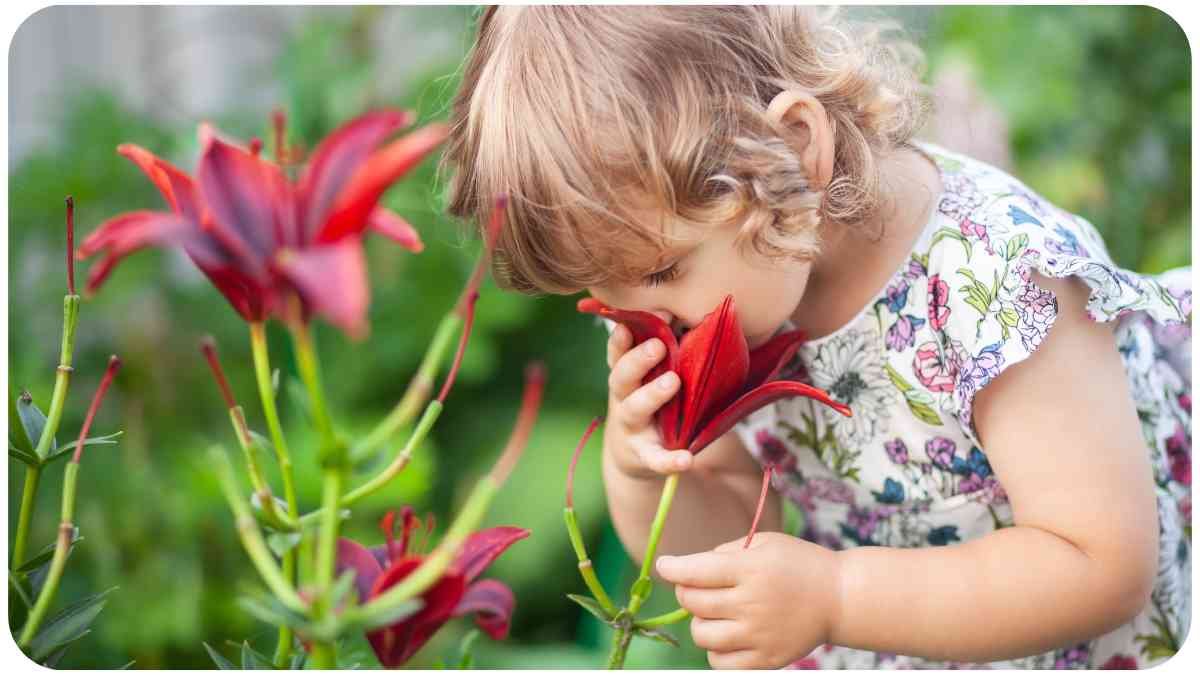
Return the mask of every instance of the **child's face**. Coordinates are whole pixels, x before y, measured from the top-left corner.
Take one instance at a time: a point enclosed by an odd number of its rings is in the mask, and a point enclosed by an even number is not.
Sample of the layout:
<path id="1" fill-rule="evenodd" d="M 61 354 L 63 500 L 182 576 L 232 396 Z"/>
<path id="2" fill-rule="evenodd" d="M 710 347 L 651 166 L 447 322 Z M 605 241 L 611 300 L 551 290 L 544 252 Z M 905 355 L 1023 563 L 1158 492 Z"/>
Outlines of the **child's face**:
<path id="1" fill-rule="evenodd" d="M 588 287 L 591 295 L 612 307 L 653 312 L 670 323 L 678 335 L 696 325 L 729 294 L 733 294 L 738 317 L 751 349 L 767 341 L 793 313 L 805 291 L 812 263 L 793 260 L 768 260 L 748 250 L 744 255 L 735 245 L 736 225 L 686 233 L 678 246 L 664 254 L 658 273 L 644 278 L 641 284 Z"/>

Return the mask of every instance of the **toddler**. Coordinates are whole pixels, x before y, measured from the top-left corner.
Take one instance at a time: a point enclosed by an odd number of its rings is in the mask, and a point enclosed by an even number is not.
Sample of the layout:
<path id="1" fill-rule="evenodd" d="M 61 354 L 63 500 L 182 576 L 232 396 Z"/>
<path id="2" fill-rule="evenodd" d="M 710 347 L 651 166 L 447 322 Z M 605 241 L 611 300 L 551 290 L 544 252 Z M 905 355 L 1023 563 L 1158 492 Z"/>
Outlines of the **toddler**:
<path id="1" fill-rule="evenodd" d="M 452 112 L 450 212 L 482 221 L 498 191 L 511 195 L 494 265 L 499 284 L 524 292 L 591 295 L 612 307 L 655 312 L 681 336 L 731 293 L 751 349 L 782 330 L 803 329 L 808 339 L 781 375 L 817 385 L 853 410 L 850 418 L 807 398 L 786 399 L 759 410 L 700 453 L 664 448 L 653 423 L 655 412 L 680 389 L 674 372 L 642 383 L 666 350 L 657 338 L 634 346 L 629 329 L 616 325 L 608 341 L 609 395 L 603 470 L 611 517 L 628 552 L 639 559 L 666 474 L 682 474 L 655 568 L 693 616 L 690 635 L 717 668 L 822 667 L 1149 667 L 1171 656 L 1187 634 L 1190 618 L 1190 274 L 1186 269 L 1152 278 L 1116 267 L 1092 224 L 1053 205 L 999 169 L 913 138 L 925 115 L 917 49 L 880 31 L 814 8 L 777 6 L 504 7 L 485 10 Z M 776 468 L 759 535 L 742 549 L 767 464 Z M 803 514 L 802 531 L 783 534 L 782 498 Z"/>

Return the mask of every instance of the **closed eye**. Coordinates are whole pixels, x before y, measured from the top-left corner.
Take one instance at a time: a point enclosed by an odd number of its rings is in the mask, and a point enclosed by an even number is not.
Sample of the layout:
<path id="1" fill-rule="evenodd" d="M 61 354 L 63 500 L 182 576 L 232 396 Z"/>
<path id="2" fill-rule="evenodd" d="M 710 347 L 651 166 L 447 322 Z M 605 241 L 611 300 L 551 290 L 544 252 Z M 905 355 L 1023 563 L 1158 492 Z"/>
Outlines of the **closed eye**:
<path id="1" fill-rule="evenodd" d="M 645 276 L 643 280 L 644 285 L 654 287 L 671 282 L 677 278 L 680 272 L 678 263 L 672 263 L 670 266 Z"/>

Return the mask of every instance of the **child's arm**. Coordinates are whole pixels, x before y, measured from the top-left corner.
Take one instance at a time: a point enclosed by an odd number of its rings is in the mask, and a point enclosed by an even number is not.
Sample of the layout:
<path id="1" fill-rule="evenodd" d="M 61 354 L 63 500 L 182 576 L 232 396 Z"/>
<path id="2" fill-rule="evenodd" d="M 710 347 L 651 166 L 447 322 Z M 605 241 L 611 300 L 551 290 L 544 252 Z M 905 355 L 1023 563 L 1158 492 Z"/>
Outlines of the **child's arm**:
<path id="1" fill-rule="evenodd" d="M 680 603 L 696 615 L 691 629 L 697 645 L 709 650 L 713 666 L 764 667 L 785 665 L 823 642 L 936 659 L 980 662 L 1029 655 L 1098 636 L 1129 620 L 1145 605 L 1157 571 L 1157 510 L 1148 458 L 1111 327 L 1092 323 L 1082 312 L 1087 292 L 1081 283 L 1039 278 L 1039 283 L 1057 294 L 1060 311 L 1054 327 L 1028 362 L 1005 371 L 976 397 L 975 421 L 990 462 L 1012 503 L 1015 525 L 963 544 L 923 549 L 864 547 L 835 553 L 801 540 L 780 536 L 757 537 L 750 552 L 734 541 L 709 553 L 658 561 L 661 576 L 676 583 Z"/>
<path id="2" fill-rule="evenodd" d="M 664 388 L 657 381 L 641 385 L 646 373 L 666 355 L 659 340 L 650 340 L 631 350 L 632 337 L 624 326 L 616 326 L 608 343 L 608 360 L 612 369 L 609 381 L 610 396 L 604 436 L 603 471 L 610 513 L 619 537 L 632 558 L 641 561 L 666 474 L 682 472 L 658 551 L 667 554 L 686 554 L 708 549 L 745 533 L 750 525 L 761 485 L 761 470 L 733 433 L 727 434 L 694 457 L 685 450 L 668 451 L 663 448 L 652 418 L 659 407 L 677 393 L 679 377 L 669 373 Z M 761 524 L 763 530 L 779 529 L 782 520 L 779 498 L 767 501 Z"/>

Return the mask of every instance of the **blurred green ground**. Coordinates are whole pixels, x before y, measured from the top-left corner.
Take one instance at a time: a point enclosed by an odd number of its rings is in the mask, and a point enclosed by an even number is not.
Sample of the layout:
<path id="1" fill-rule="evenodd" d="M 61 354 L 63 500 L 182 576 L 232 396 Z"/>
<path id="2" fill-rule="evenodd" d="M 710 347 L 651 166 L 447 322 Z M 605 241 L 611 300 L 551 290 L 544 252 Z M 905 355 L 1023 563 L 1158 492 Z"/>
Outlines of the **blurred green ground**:
<path id="1" fill-rule="evenodd" d="M 67 599 L 119 585 L 95 630 L 61 665 L 78 668 L 114 667 L 136 658 L 138 668 L 210 668 L 200 643 L 250 638 L 265 651 L 273 644 L 273 631 L 249 618 L 232 603 L 237 590 L 257 583 L 201 451 L 214 441 L 233 448 L 226 413 L 195 346 L 204 332 L 216 335 L 233 383 L 256 429 L 264 428 L 250 375 L 247 330 L 218 294 L 173 252 L 141 252 L 125 262 L 98 296 L 84 303 L 76 351 L 76 376 L 61 434 L 73 436 L 109 353 L 120 353 L 126 365 L 95 425 L 95 434 L 125 429 L 121 445 L 88 451 L 77 509 L 85 542 L 71 560 L 60 598 Z M 1171 19 L 1149 7 L 955 7 L 894 10 L 915 29 L 935 75 L 947 63 L 967 63 L 1008 122 L 1015 173 L 1061 206 L 1085 216 L 1100 228 L 1119 264 L 1148 273 L 1190 263 L 1190 52 L 1184 35 Z M 445 517 L 496 455 L 514 418 L 524 363 L 544 358 L 550 371 L 545 407 L 525 457 L 492 510 L 491 523 L 529 526 L 534 534 L 502 557 L 489 574 L 512 583 L 518 599 L 512 638 L 501 644 L 479 641 L 475 661 L 485 667 L 593 667 L 602 665 L 609 633 L 562 596 L 582 589 L 561 521 L 563 479 L 569 452 L 590 418 L 604 409 L 603 332 L 574 312 L 572 298 L 533 299 L 501 293 L 487 285 L 461 379 L 429 444 L 395 485 L 358 508 L 351 533 L 376 542 L 375 521 L 385 509 L 407 502 Z M 63 196 L 75 195 L 80 237 L 117 212 L 159 207 L 160 199 L 138 171 L 112 151 L 119 142 L 134 141 L 190 169 L 195 165 L 194 127 L 157 128 L 105 91 L 83 90 L 63 101 L 58 140 L 10 169 L 9 257 L 9 380 L 47 407 L 57 355 L 62 299 Z M 396 401 L 436 323 L 468 274 L 475 249 L 465 226 L 440 215 L 441 191 L 430 161 L 388 193 L 385 201 L 419 227 L 428 249 L 415 257 L 377 239 L 368 246 L 373 287 L 371 339 L 355 345 L 322 323 L 316 330 L 338 425 L 348 430 L 365 429 Z M 441 116 L 454 89 L 458 55 L 430 72 L 400 100 L 369 87 L 377 67 L 366 52 L 347 47 L 373 10 L 347 10 L 295 31 L 278 65 L 294 132 L 310 144 L 366 104 L 396 104 L 418 109 L 424 122 Z M 606 586 L 625 588 L 634 572 L 606 522 L 595 443 L 578 479 L 577 510 Z M 634 667 L 705 667 L 704 656 L 677 625 L 684 649 L 636 641 L 628 663 Z M 319 483 L 311 461 L 315 440 L 294 423 L 289 428 L 303 503 L 312 508 L 319 500 Z M 56 523 L 60 470 L 44 478 L 31 548 L 48 544 Z M 232 109 L 215 121 L 233 136 L 268 135 L 263 112 Z M 451 623 L 412 663 L 420 666 L 452 652 L 468 622 Z M 9 461 L 9 528 L 15 523 L 23 466 Z M 270 343 L 275 363 L 294 375 L 286 338 L 273 325 Z M 470 10 L 465 7 L 439 15 L 462 23 L 466 46 Z M 674 596 L 662 588 L 651 602 L 667 609 Z M 285 424 L 297 422 L 296 411 L 283 396 Z M 364 666 L 376 664 L 360 638 Z"/>

